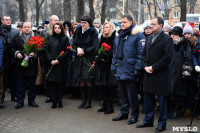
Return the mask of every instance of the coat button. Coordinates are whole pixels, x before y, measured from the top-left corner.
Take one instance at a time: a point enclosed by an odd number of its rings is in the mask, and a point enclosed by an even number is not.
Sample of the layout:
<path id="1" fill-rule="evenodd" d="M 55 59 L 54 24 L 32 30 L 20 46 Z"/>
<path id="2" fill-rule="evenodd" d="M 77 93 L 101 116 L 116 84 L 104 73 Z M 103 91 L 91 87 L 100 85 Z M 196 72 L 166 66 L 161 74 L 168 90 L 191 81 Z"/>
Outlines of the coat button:
<path id="1" fill-rule="evenodd" d="M 117 66 L 117 64 L 114 65 Z"/>

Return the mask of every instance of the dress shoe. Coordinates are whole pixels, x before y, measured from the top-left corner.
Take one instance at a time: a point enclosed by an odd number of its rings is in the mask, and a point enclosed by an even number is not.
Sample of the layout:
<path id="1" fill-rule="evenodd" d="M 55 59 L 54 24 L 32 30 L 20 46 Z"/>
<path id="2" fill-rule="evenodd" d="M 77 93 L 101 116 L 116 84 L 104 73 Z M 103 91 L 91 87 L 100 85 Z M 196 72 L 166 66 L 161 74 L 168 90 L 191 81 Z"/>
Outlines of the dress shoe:
<path id="1" fill-rule="evenodd" d="M 28 103 L 28 106 L 36 107 L 40 107 L 39 106 L 37 103 L 33 102 L 32 103 Z"/>
<path id="2" fill-rule="evenodd" d="M 5 108 L 5 105 L 2 103 L 0 103 L 0 108 Z"/>
<path id="3" fill-rule="evenodd" d="M 106 111 L 106 106 L 104 104 L 99 110 L 98 108 L 98 112 L 102 112 Z"/>
<path id="4" fill-rule="evenodd" d="M 52 99 L 48 97 L 47 98 L 45 101 L 45 103 L 53 102 L 52 101 Z"/>
<path id="5" fill-rule="evenodd" d="M 24 107 L 24 106 L 23 102 L 22 104 L 18 103 L 15 107 L 15 109 L 18 109 Z"/>
<path id="6" fill-rule="evenodd" d="M 57 108 L 57 105 L 52 105 L 51 108 L 53 109 Z"/>
<path id="7" fill-rule="evenodd" d="M 162 132 L 165 130 L 166 130 L 166 126 L 159 126 L 155 129 L 155 133 Z"/>
<path id="8" fill-rule="evenodd" d="M 17 100 L 14 96 L 14 99 L 12 96 L 11 101 L 13 102 L 17 102 Z"/>
<path id="9" fill-rule="evenodd" d="M 131 118 L 127 123 L 129 124 L 133 124 L 137 122 L 139 120 L 135 118 Z"/>
<path id="10" fill-rule="evenodd" d="M 128 119 L 128 114 L 124 114 L 124 115 L 119 114 L 117 117 L 112 118 L 112 121 L 118 121 Z"/>
<path id="11" fill-rule="evenodd" d="M 137 123 L 136 128 L 138 128 L 151 127 L 153 127 L 153 123 L 143 123 L 145 122 L 138 124 Z"/>

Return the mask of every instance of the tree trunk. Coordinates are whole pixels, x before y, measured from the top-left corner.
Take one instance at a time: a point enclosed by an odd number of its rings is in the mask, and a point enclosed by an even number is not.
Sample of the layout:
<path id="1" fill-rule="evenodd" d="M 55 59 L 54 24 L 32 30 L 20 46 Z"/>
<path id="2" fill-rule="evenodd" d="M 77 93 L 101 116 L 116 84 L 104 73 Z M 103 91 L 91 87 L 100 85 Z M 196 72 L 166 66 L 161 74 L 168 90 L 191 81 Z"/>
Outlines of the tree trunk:
<path id="1" fill-rule="evenodd" d="M 64 21 L 67 20 L 71 21 L 71 0 L 63 0 L 63 9 L 64 17 Z"/>
<path id="2" fill-rule="evenodd" d="M 19 11 L 20 21 L 23 22 L 25 21 L 25 15 L 24 8 L 24 4 L 23 0 L 18 0 L 19 7 Z"/>
<path id="3" fill-rule="evenodd" d="M 128 0 L 126 0 L 125 9 L 125 14 L 128 14 L 128 6 L 129 8 L 128 4 Z"/>
<path id="4" fill-rule="evenodd" d="M 36 25 L 38 28 L 39 24 L 39 12 L 42 5 L 44 1 L 44 0 L 41 1 L 41 3 L 39 3 L 39 0 L 35 0 L 36 2 Z"/>
<path id="5" fill-rule="evenodd" d="M 154 17 L 158 16 L 157 15 L 157 10 L 156 3 L 157 5 L 156 0 L 153 0 L 154 5 L 154 9 L 155 13 L 154 11 Z"/>
<path id="6" fill-rule="evenodd" d="M 106 17 L 106 10 L 107 0 L 103 0 L 101 12 L 101 23 L 104 24 Z"/>
<path id="7" fill-rule="evenodd" d="M 79 22 L 80 22 L 80 18 L 84 15 L 84 0 L 77 0 L 77 14 L 76 21 Z"/>
<path id="8" fill-rule="evenodd" d="M 150 15 L 150 19 L 152 19 L 151 10 L 151 6 L 149 2 L 148 1 L 149 0 L 146 0 L 147 2 L 149 14 Z"/>
<path id="9" fill-rule="evenodd" d="M 190 6 L 189 10 L 189 14 L 194 14 L 194 8 L 196 5 L 197 0 L 190 0 L 189 2 Z"/>
<path id="10" fill-rule="evenodd" d="M 181 0 L 181 4 L 180 2 L 181 8 L 181 14 L 180 21 L 186 21 L 186 16 L 187 12 L 186 5 L 187 4 L 186 0 Z"/>
<path id="11" fill-rule="evenodd" d="M 92 23 L 95 18 L 95 16 L 93 4 L 94 0 L 89 0 L 89 4 L 90 12 L 90 16 L 92 20 Z"/>

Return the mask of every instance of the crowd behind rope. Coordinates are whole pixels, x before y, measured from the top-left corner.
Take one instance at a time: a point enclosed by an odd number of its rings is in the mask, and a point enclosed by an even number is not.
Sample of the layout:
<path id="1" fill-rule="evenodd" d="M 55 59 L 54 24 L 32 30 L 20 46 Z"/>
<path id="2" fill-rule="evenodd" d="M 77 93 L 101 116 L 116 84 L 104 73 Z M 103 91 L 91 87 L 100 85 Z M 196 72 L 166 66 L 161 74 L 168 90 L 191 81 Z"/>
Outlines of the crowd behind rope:
<path id="1" fill-rule="evenodd" d="M 32 31 L 32 23 L 28 21 L 17 23 L 17 30 L 11 26 L 11 19 L 8 15 L 1 18 L 0 35 L 0 108 L 6 108 L 4 101 L 6 88 L 10 88 L 11 101 L 17 102 L 15 109 L 24 108 L 25 90 L 28 89 L 28 105 L 34 107 L 39 107 L 35 100 L 36 96 L 36 90 L 45 90 L 47 98 L 45 103 L 52 102 L 51 108 L 54 109 L 58 107 L 63 108 L 62 102 L 64 89 L 72 89 L 75 94 L 80 94 L 81 102 L 77 109 L 87 109 L 92 107 L 92 99 L 96 99 L 100 101 L 100 107 L 97 111 L 106 114 L 114 113 L 114 102 L 119 100 L 120 108 L 120 114 L 112 119 L 114 121 L 128 119 L 129 113 L 129 107 L 131 108 L 130 117 L 128 124 L 133 124 L 138 121 L 139 111 L 146 114 L 142 123 L 136 125 L 137 128 L 151 127 L 154 123 L 153 115 L 155 110 L 160 111 L 160 115 L 157 127 L 154 132 L 163 132 L 166 128 L 167 118 L 174 119 L 179 117 L 183 114 L 186 117 L 191 116 L 193 111 L 197 93 L 199 89 L 200 74 L 200 57 L 199 22 L 187 23 L 187 22 L 171 26 L 160 17 L 156 17 L 151 20 L 144 22 L 142 26 L 136 26 L 135 21 L 130 15 L 123 15 L 121 18 L 121 24 L 117 23 L 106 22 L 102 25 L 100 20 L 96 19 L 92 22 L 91 17 L 87 15 L 81 16 L 81 21 L 72 23 L 69 21 L 60 22 L 58 16 L 52 15 L 48 21 L 44 21 L 35 31 Z M 34 36 L 40 36 L 48 39 L 48 44 L 42 52 L 34 53 L 30 53 L 30 60 L 27 68 L 20 65 L 25 56 L 23 44 Z M 100 54 L 98 52 L 103 43 L 109 44 L 111 49 Z M 43 76 L 47 73 L 51 66 L 54 67 L 45 81 Z M 94 70 L 88 71 L 90 67 L 87 62 L 94 65 Z M 76 52 L 65 49 L 70 45 Z M 139 103 L 143 104 L 142 109 L 139 110 Z M 58 55 L 64 50 L 63 56 Z M 157 108 L 152 108 L 155 104 Z M 200 115 L 196 118 L 200 119 Z"/>

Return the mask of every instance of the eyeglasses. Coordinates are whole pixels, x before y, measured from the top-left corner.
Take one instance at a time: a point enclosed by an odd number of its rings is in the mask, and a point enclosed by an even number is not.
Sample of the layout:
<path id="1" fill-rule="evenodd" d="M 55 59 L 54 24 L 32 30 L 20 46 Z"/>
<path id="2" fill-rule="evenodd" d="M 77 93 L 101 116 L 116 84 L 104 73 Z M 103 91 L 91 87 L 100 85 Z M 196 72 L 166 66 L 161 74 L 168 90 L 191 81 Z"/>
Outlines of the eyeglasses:
<path id="1" fill-rule="evenodd" d="M 150 23 L 152 24 L 149 24 L 153 26 L 158 25 L 156 24 Z"/>
<path id="2" fill-rule="evenodd" d="M 87 24 L 89 22 L 85 21 L 82 21 L 81 24 Z"/>
<path id="3" fill-rule="evenodd" d="M 11 19 L 3 19 L 6 21 L 11 21 Z"/>

